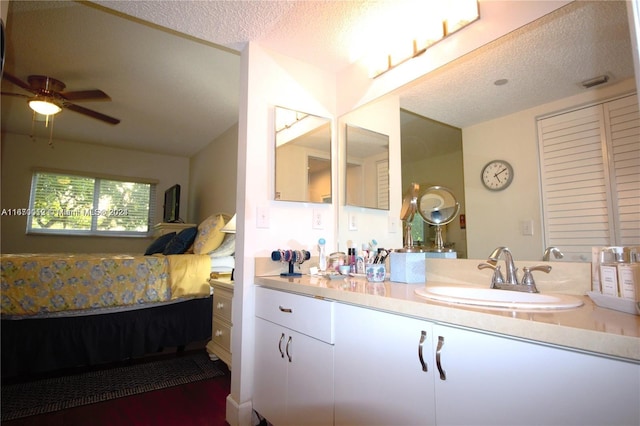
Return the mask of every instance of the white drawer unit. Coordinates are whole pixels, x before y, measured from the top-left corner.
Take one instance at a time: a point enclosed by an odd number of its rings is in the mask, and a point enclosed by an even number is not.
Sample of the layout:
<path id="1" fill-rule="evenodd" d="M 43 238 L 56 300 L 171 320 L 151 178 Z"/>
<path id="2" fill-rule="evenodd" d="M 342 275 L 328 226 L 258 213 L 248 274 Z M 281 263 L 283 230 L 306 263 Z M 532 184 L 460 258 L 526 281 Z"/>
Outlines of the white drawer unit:
<path id="1" fill-rule="evenodd" d="M 255 364 L 253 408 L 275 426 L 288 425 L 332 425 L 334 421 L 333 372 L 333 302 L 295 294 L 256 287 Z"/>
<path id="2" fill-rule="evenodd" d="M 227 364 L 228 368 L 231 369 L 232 358 L 231 353 L 232 312 L 233 283 L 228 279 L 211 279 L 210 284 L 213 289 L 212 335 L 211 340 L 206 347 L 209 354 L 212 359 L 218 358 Z"/>
<path id="3" fill-rule="evenodd" d="M 333 344 L 334 340 L 333 325 L 334 316 L 333 311 L 333 303 L 321 299 L 268 289 L 263 287 L 256 287 L 256 316 L 325 342 Z"/>

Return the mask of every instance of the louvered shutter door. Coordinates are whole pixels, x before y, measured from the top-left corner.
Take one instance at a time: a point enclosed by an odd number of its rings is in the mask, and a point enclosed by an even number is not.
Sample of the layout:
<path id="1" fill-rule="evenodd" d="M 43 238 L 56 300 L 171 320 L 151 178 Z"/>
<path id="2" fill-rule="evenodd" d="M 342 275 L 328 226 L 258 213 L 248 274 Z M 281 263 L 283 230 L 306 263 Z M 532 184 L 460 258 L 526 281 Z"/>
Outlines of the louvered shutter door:
<path id="1" fill-rule="evenodd" d="M 638 202 L 638 152 L 638 113 L 637 102 L 634 95 L 604 104 L 593 106 L 538 120 L 545 237 L 547 246 L 557 246 L 565 253 L 565 260 L 591 260 L 591 246 L 627 245 L 638 244 L 639 207 Z"/>
<path id="2" fill-rule="evenodd" d="M 616 230 L 616 245 L 630 246 L 640 244 L 640 117 L 636 96 L 629 96 L 604 104 L 604 110 L 607 134 L 610 167 L 613 172 L 611 179 L 614 198 L 617 202 L 613 204 L 614 216 L 618 218 L 619 226 Z"/>

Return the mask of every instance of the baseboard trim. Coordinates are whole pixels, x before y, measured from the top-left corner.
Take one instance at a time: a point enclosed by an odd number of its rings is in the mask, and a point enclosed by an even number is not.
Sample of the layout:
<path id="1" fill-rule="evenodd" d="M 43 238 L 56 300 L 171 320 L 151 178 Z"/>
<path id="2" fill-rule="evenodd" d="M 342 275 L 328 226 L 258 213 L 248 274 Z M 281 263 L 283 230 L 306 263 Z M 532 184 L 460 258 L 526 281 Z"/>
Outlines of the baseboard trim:
<path id="1" fill-rule="evenodd" d="M 253 414 L 251 401 L 239 404 L 233 399 L 231 394 L 226 397 L 226 420 L 230 426 L 253 426 L 252 421 L 252 414 Z"/>

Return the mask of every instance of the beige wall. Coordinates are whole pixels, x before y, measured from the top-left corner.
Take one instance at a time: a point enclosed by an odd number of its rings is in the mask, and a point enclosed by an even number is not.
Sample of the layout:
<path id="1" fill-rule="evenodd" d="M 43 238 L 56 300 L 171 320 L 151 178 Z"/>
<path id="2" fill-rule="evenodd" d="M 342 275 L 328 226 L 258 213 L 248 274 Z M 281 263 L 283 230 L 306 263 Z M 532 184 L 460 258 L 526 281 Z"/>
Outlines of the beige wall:
<path id="1" fill-rule="evenodd" d="M 467 238 L 468 258 L 485 259 L 497 246 L 508 246 L 518 259 L 541 260 L 545 245 L 543 241 L 539 165 L 536 118 L 563 110 L 601 101 L 616 96 L 635 91 L 635 83 L 632 78 L 621 83 L 587 91 L 583 94 L 567 98 L 472 126 L 463 129 L 463 155 L 465 182 L 465 200 L 467 216 Z M 482 167 L 492 159 L 503 159 L 509 161 L 514 169 L 514 179 L 512 185 L 505 190 L 497 192 L 488 191 L 481 185 L 480 176 Z M 524 220 L 533 220 L 534 236 L 524 236 L 521 232 L 521 225 Z"/>
<path id="2" fill-rule="evenodd" d="M 202 150 L 190 158 L 190 172 L 189 210 L 188 223 L 200 223 L 210 215 L 221 212 L 231 215 L 235 214 L 236 204 L 237 163 L 238 143 L 238 128 L 236 124 Z"/>
<path id="3" fill-rule="evenodd" d="M 5 209 L 14 208 L 28 208 L 32 173 L 33 167 L 48 168 L 71 171 L 94 172 L 100 174 L 127 177 L 153 179 L 158 180 L 156 207 L 157 219 L 152 223 L 161 222 L 164 190 L 177 183 L 181 185 L 181 217 L 188 217 L 187 195 L 189 190 L 189 158 L 183 157 L 161 155 L 68 141 L 54 140 L 54 148 L 49 147 L 46 140 L 33 141 L 27 135 L 2 134 L 1 147 L 1 207 Z M 6 216 L 0 216 L 0 252 L 5 253 L 38 252 L 131 253 L 143 253 L 152 238 L 127 237 L 107 237 L 26 235 L 26 218 L 21 216 Z"/>

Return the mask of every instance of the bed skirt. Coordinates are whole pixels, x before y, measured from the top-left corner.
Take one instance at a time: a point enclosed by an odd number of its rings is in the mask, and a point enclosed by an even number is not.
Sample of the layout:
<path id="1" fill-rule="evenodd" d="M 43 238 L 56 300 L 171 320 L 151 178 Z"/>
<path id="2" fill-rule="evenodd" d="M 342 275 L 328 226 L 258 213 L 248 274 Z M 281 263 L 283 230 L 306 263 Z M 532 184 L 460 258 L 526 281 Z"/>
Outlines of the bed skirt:
<path id="1" fill-rule="evenodd" d="M 181 346 L 211 338 L 212 322 L 212 304 L 213 296 L 164 305 L 113 313 L 71 317 L 25 319 L 17 320 L 2 319 L 1 324 L 1 363 L 2 377 L 9 377 L 34 374 L 61 369 L 120 361 L 160 351 L 164 348 Z"/>

